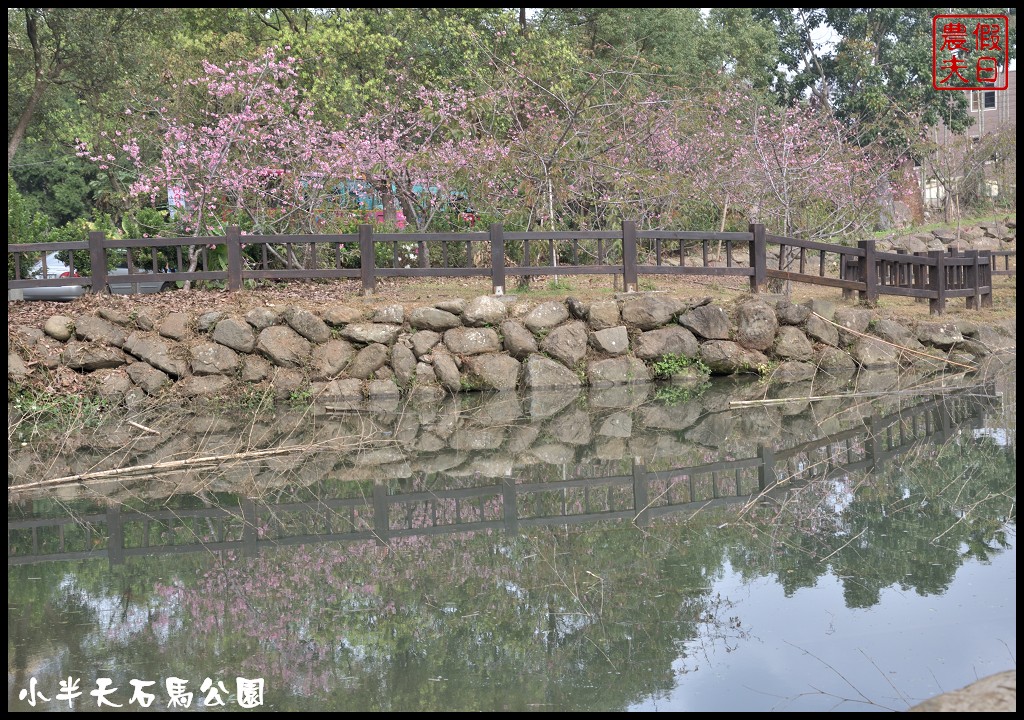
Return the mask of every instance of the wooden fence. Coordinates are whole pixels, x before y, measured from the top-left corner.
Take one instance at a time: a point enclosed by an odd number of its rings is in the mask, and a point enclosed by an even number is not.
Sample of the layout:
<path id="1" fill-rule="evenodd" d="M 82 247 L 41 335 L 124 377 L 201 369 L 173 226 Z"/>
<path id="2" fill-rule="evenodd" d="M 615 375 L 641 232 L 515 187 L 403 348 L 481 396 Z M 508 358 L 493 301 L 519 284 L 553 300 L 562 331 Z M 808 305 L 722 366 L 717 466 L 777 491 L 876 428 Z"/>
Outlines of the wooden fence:
<path id="1" fill-rule="evenodd" d="M 163 281 L 216 281 L 233 290 L 242 288 L 245 281 L 266 280 L 359 278 L 363 294 L 372 294 L 380 277 L 490 277 L 493 294 L 504 294 L 509 276 L 621 275 L 625 292 L 637 291 L 641 275 L 683 275 L 748 277 L 752 293 L 764 292 L 778 282 L 796 282 L 841 288 L 846 296 L 855 292 L 862 301 L 873 302 L 881 295 L 903 295 L 929 301 L 932 313 L 941 314 L 950 298 L 965 297 L 968 309 L 991 305 L 992 276 L 1015 274 L 1015 252 L 922 253 L 877 253 L 874 240 L 862 241 L 855 247 L 770 235 L 762 224 L 751 224 L 747 232 L 711 232 L 640 230 L 628 220 L 616 231 L 505 232 L 501 224 L 492 224 L 487 232 L 449 233 L 375 233 L 372 225 L 360 225 L 358 233 L 337 235 L 242 235 L 238 227 L 230 227 L 222 237 L 109 240 L 100 232 L 90 233 L 88 241 L 9 245 L 9 289 L 71 285 L 87 286 L 92 293 L 108 291 L 108 264 L 112 258 L 124 258 L 128 273 L 116 276 L 119 284 L 150 280 L 159 272 Z M 90 274 L 53 280 L 22 277 L 25 254 L 58 251 L 88 252 Z M 149 256 L 145 266 L 136 266 L 132 253 Z M 196 269 L 187 272 L 190 252 L 197 256 Z"/>

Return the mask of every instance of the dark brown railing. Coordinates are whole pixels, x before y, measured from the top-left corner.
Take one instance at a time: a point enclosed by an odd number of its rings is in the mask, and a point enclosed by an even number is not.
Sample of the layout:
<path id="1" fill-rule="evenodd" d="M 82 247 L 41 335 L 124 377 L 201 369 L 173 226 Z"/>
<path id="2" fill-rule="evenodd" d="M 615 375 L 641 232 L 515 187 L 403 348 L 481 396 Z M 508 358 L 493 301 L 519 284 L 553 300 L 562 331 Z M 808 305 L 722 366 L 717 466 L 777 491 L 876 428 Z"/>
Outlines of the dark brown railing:
<path id="1" fill-rule="evenodd" d="M 333 235 L 242 235 L 238 227 L 230 227 L 222 237 L 109 240 L 100 232 L 90 233 L 88 241 L 8 245 L 9 261 L 14 277 L 8 281 L 8 289 L 78 285 L 97 293 L 109 290 L 108 253 L 124 255 L 128 273 L 115 276 L 120 284 L 149 281 L 159 271 L 161 281 L 217 281 L 235 291 L 247 280 L 330 279 L 359 278 L 364 295 L 372 293 L 381 277 L 490 277 L 493 294 L 504 294 L 507 276 L 621 275 L 625 292 L 636 291 L 641 275 L 683 275 L 748 277 L 752 293 L 767 291 L 771 281 L 796 282 L 842 288 L 845 296 L 857 292 L 859 299 L 874 303 L 881 294 L 909 296 L 929 300 L 933 314 L 942 313 L 949 298 L 964 297 L 970 309 L 991 305 L 992 276 L 1015 274 L 1015 251 L 913 254 L 876 252 L 874 241 L 862 241 L 854 247 L 767 234 L 764 225 L 751 224 L 747 232 L 711 232 L 640 230 L 629 220 L 617 231 L 505 232 L 501 224 L 492 224 L 487 232 L 449 233 L 375 233 L 372 225 L 360 225 L 358 233 Z M 89 276 L 54 279 L 23 278 L 24 256 L 58 251 L 88 252 Z M 135 267 L 130 250 L 148 249 L 151 260 L 146 267 Z M 196 256 L 195 271 L 185 271 L 190 253 Z"/>

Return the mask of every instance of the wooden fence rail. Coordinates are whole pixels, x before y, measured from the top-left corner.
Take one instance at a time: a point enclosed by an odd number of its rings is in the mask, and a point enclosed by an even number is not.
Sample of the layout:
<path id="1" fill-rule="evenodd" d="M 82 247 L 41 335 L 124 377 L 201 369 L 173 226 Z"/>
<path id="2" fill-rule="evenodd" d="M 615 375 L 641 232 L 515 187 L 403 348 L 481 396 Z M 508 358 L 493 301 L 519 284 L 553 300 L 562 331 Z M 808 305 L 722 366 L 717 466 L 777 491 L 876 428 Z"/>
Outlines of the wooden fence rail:
<path id="1" fill-rule="evenodd" d="M 763 292 L 777 284 L 795 282 L 841 288 L 845 297 L 857 292 L 859 299 L 874 303 L 880 295 L 902 295 L 928 300 L 933 314 L 942 314 L 949 298 L 965 297 L 969 309 L 991 305 L 992 276 L 1015 274 L 1015 251 L 913 254 L 877 252 L 874 241 L 861 241 L 856 247 L 796 239 L 767 233 L 764 224 L 750 224 L 747 232 L 712 232 L 639 230 L 633 221 L 624 221 L 619 231 L 506 232 L 498 222 L 484 232 L 452 233 L 375 233 L 372 225 L 360 225 L 358 233 L 329 235 L 243 235 L 238 227 L 229 227 L 222 237 L 108 239 L 100 232 L 90 232 L 88 241 L 8 245 L 9 266 L 8 292 L 30 287 L 85 286 L 93 293 L 108 292 L 110 264 L 125 264 L 128 273 L 117 275 L 118 284 L 151 280 L 154 272 L 165 282 L 211 281 L 224 283 L 231 290 L 241 289 L 245 281 L 266 280 L 359 278 L 363 294 L 373 294 L 379 277 L 490 277 L 494 295 L 504 294 L 508 276 L 621 275 L 625 292 L 637 291 L 641 275 L 683 275 L 747 277 L 753 293 Z M 88 254 L 89 275 L 55 279 L 24 277 L 25 258 L 60 251 Z M 147 258 L 143 267 L 133 255 Z M 194 270 L 186 270 L 194 257 Z"/>

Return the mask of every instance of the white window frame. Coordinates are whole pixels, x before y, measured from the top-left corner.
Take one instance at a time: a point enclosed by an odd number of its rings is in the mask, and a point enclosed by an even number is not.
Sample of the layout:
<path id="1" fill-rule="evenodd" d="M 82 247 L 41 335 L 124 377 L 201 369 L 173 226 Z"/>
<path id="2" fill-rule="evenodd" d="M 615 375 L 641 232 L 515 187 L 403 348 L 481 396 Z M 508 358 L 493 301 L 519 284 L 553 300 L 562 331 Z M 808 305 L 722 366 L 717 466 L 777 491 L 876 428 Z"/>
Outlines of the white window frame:
<path id="1" fill-rule="evenodd" d="M 980 90 L 974 90 L 969 93 L 970 112 L 981 112 L 987 110 L 995 110 L 997 107 L 997 93 L 993 90 L 984 91 Z M 989 94 L 991 94 L 992 102 L 992 107 L 986 107 L 986 101 Z"/>

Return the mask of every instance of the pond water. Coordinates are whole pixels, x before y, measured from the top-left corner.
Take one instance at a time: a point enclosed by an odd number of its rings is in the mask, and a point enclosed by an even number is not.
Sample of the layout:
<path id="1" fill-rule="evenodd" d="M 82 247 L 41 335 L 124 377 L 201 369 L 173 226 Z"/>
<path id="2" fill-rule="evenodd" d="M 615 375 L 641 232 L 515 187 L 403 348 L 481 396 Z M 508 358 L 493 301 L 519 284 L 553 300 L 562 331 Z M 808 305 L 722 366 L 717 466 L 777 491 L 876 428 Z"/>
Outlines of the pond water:
<path id="1" fill-rule="evenodd" d="M 151 408 L 108 419 L 92 432 L 28 435 L 25 426 L 9 431 L 9 710 L 176 709 L 217 709 L 383 711 L 895 711 L 1016 665 L 1015 359 L 967 376 L 926 378 L 877 372 L 785 389 L 784 399 L 756 381 L 721 380 L 697 394 L 669 386 L 530 395 L 501 394 L 367 407 Z"/>

